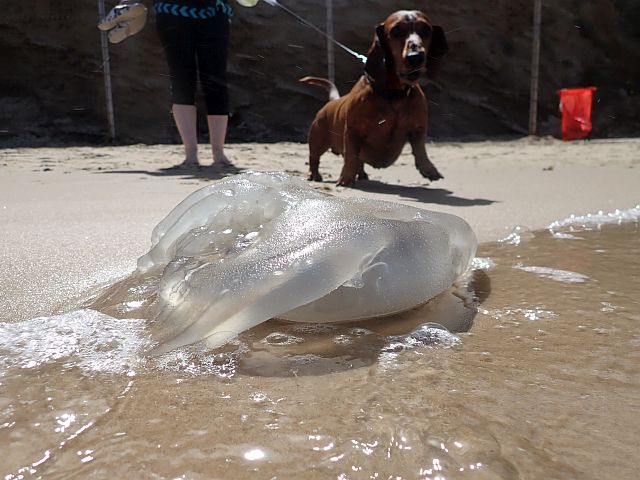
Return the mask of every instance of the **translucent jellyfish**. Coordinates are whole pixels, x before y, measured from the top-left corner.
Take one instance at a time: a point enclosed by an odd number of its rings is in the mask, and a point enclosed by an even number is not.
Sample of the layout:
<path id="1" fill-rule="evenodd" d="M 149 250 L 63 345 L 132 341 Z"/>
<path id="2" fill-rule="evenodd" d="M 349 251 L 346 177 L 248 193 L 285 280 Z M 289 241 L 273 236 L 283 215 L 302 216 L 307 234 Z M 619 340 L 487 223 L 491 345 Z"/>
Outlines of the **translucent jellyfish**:
<path id="1" fill-rule="evenodd" d="M 210 347 L 219 346 L 246 330 L 272 318 L 298 322 L 322 323 L 351 321 L 391 315 L 420 305 L 447 289 L 469 266 L 476 250 L 476 238 L 468 224 L 458 217 L 382 201 L 340 198 L 314 190 L 304 180 L 281 173 L 248 172 L 218 181 L 191 194 L 163 219 L 153 231 L 151 250 L 138 260 L 138 274 L 160 274 L 154 335 L 159 344 L 152 353 L 158 354 L 205 339 Z"/>

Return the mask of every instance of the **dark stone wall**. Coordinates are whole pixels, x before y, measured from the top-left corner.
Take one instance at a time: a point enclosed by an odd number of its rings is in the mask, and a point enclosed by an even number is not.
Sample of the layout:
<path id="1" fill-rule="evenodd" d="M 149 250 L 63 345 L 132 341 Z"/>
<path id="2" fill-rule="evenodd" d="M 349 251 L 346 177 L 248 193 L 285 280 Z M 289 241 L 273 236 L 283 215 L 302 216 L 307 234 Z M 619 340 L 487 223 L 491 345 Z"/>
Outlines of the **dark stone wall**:
<path id="1" fill-rule="evenodd" d="M 437 80 L 424 85 L 430 100 L 430 138 L 435 139 L 472 139 L 526 134 L 528 122 L 532 0 L 515 0 L 438 2 L 381 0 L 334 0 L 335 38 L 358 52 L 366 53 L 376 25 L 395 9 L 420 8 L 447 31 L 450 48 Z M 1 1 L 3 10 L 0 20 L 0 146 L 104 142 L 107 133 L 100 39 L 97 23 L 97 2 L 56 2 L 52 0 Z M 640 132 L 640 3 L 636 0 L 546 1 L 543 10 L 539 124 L 540 134 L 559 135 L 558 88 L 593 85 L 598 87 L 594 108 L 594 137 L 637 136 Z M 229 69 L 232 109 L 229 133 L 230 141 L 304 141 L 309 123 L 326 98 L 324 92 L 296 82 L 303 75 L 326 76 L 326 39 L 277 8 L 262 2 L 250 10 L 234 3 Z M 169 110 L 170 102 L 166 67 L 151 11 L 148 25 L 140 34 L 110 48 L 118 141 L 150 143 L 178 141 Z M 345 93 L 362 72 L 362 64 L 339 49 L 335 50 L 336 78 L 340 91 Z M 317 0 L 281 1 L 324 30 L 325 22 L 324 3 Z M 200 122 L 204 142 L 206 122 Z"/>

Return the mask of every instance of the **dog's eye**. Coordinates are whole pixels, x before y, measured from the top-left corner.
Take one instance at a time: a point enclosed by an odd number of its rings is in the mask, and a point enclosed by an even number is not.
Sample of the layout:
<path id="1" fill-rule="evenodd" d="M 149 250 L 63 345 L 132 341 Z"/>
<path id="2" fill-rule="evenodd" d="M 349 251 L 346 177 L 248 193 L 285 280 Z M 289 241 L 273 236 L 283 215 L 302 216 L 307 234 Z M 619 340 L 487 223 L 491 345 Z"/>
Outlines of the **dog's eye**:
<path id="1" fill-rule="evenodd" d="M 400 26 L 396 25 L 390 31 L 390 36 L 396 38 L 401 38 L 404 36 L 404 32 L 402 28 Z"/>
<path id="2" fill-rule="evenodd" d="M 422 37 L 428 37 L 431 33 L 431 28 L 426 24 L 418 24 L 416 28 L 416 32 Z"/>

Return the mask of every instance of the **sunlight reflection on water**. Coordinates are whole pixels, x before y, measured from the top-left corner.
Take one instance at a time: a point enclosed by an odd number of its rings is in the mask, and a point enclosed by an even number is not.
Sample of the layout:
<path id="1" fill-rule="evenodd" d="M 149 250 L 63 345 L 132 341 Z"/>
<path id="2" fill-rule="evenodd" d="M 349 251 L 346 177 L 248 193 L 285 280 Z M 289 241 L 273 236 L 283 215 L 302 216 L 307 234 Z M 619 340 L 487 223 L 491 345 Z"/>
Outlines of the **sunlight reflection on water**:
<path id="1" fill-rule="evenodd" d="M 484 276 L 471 279 L 479 304 L 473 327 L 450 332 L 437 326 L 465 313 L 465 300 L 452 295 L 404 319 L 340 325 L 291 324 L 271 321 L 213 352 L 201 343 L 150 360 L 141 354 L 149 343 L 142 320 L 114 318 L 88 309 L 19 323 L 0 323 L 0 433 L 0 473 L 6 478 L 112 478 L 137 472 L 141 478 L 354 478 L 389 477 L 467 479 L 526 478 L 633 478 L 639 467 L 635 449 L 640 422 L 636 407 L 640 388 L 640 304 L 636 295 L 640 285 L 640 235 L 636 222 L 584 230 L 571 227 L 579 242 L 538 231 L 519 245 L 502 243 L 482 246 L 477 264 L 488 268 Z"/>

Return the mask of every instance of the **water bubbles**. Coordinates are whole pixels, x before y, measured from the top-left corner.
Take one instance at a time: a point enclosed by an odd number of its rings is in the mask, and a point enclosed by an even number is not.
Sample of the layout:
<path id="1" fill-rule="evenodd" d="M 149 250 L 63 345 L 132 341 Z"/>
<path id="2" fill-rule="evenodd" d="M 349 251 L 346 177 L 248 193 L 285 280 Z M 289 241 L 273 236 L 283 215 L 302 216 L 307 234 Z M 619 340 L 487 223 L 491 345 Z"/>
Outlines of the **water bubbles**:
<path id="1" fill-rule="evenodd" d="M 266 394 L 262 392 L 254 392 L 249 396 L 250 400 L 251 400 L 256 403 L 262 403 L 267 402 L 268 398 Z"/>
<path id="2" fill-rule="evenodd" d="M 338 335 L 334 337 L 333 338 L 333 342 L 339 345 L 349 345 L 353 343 L 353 338 L 349 335 Z"/>
<path id="3" fill-rule="evenodd" d="M 284 346 L 298 344 L 304 342 L 304 339 L 295 336 L 280 332 L 274 332 L 266 336 L 264 340 L 267 344 L 277 346 Z"/>
<path id="4" fill-rule="evenodd" d="M 214 375 L 220 378 L 230 378 L 234 377 L 237 371 L 240 360 L 249 349 L 247 345 L 241 342 L 234 342 L 224 347 L 232 350 L 220 351 L 212 351 L 207 347 L 206 342 L 201 342 L 196 344 L 171 351 L 164 354 L 154 359 L 154 366 L 161 370 L 178 373 L 185 373 L 192 376 Z"/>
<path id="5" fill-rule="evenodd" d="M 569 217 L 562 220 L 552 222 L 547 228 L 556 238 L 578 238 L 571 235 L 572 232 L 595 230 L 599 229 L 604 225 L 612 225 L 621 224 L 625 222 L 638 222 L 640 219 L 640 204 L 634 207 L 626 210 L 617 209 L 611 212 L 605 213 L 599 210 L 596 214 L 577 215 L 573 214 Z M 569 235 L 569 237 L 563 236 L 561 234 Z"/>
<path id="6" fill-rule="evenodd" d="M 149 343 L 144 334 L 144 322 L 140 320 L 119 320 L 91 310 L 78 310 L 63 315 L 37 318 L 21 322 L 0 324 L 0 351 L 4 352 L 0 359 L 0 371 L 11 368 L 33 369 L 45 364 L 64 361 L 65 367 L 77 366 L 86 372 L 123 373 L 130 371 L 132 366 L 143 363 L 141 353 Z"/>
<path id="7" fill-rule="evenodd" d="M 538 307 L 534 307 L 532 308 L 515 308 L 493 309 L 478 309 L 479 312 L 483 314 L 491 317 L 497 320 L 501 320 L 513 316 L 520 317 L 520 316 L 529 321 L 536 321 L 542 319 L 552 319 L 558 316 L 555 312 Z"/>
<path id="8" fill-rule="evenodd" d="M 498 241 L 502 243 L 518 246 L 523 242 L 532 239 L 534 236 L 533 232 L 528 228 L 523 226 L 516 226 L 508 236 Z"/>
<path id="9" fill-rule="evenodd" d="M 608 302 L 601 302 L 601 306 L 600 311 L 605 313 L 609 313 L 614 312 L 620 307 L 618 307 Z"/>
<path id="10" fill-rule="evenodd" d="M 444 327 L 437 324 L 430 323 L 422 325 L 406 336 L 405 342 L 409 347 L 414 348 L 425 346 L 438 346 L 451 347 L 457 345 L 461 342 L 460 338 L 454 334 L 450 332 Z"/>
<path id="11" fill-rule="evenodd" d="M 381 349 L 381 353 L 386 354 L 399 354 L 405 351 L 407 347 L 403 342 L 392 342 L 385 346 Z"/>
<path id="12" fill-rule="evenodd" d="M 495 267 L 495 262 L 491 258 L 475 257 L 471 263 L 471 270 L 488 270 Z"/>
<path id="13" fill-rule="evenodd" d="M 57 426 L 54 431 L 57 433 L 62 433 L 72 425 L 76 420 L 76 415 L 73 413 L 63 413 L 55 418 Z"/>
<path id="14" fill-rule="evenodd" d="M 393 336 L 389 337 L 390 342 L 382 351 L 389 353 L 400 353 L 407 349 L 412 349 L 424 347 L 432 347 L 436 346 L 445 347 L 452 347 L 461 343 L 460 337 L 450 332 L 444 327 L 438 324 L 432 323 L 426 323 L 421 325 L 406 335 Z"/>

